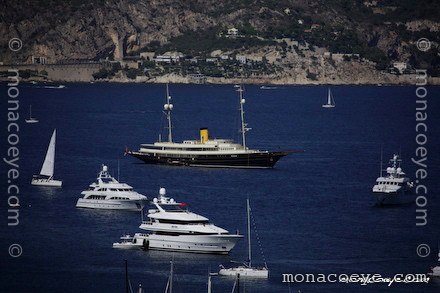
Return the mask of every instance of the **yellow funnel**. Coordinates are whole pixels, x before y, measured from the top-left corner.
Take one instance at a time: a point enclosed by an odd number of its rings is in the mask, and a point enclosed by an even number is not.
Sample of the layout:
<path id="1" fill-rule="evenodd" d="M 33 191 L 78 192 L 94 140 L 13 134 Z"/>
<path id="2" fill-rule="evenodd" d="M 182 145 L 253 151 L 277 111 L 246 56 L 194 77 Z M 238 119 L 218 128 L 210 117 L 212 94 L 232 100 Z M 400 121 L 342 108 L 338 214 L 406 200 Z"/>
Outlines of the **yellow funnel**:
<path id="1" fill-rule="evenodd" d="M 209 133 L 207 128 L 200 128 L 200 140 L 202 144 L 206 143 L 208 141 L 209 137 Z"/>

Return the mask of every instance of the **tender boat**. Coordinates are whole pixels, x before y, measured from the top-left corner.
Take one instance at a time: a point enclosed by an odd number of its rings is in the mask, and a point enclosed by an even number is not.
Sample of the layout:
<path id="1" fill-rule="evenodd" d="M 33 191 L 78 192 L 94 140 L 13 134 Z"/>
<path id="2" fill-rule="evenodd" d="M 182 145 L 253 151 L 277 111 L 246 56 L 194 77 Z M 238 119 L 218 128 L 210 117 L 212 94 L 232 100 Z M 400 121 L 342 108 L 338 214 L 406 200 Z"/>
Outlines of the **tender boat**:
<path id="1" fill-rule="evenodd" d="M 330 87 L 328 90 L 327 103 L 322 105 L 323 108 L 333 108 L 335 107 L 335 103 L 331 92 Z"/>
<path id="2" fill-rule="evenodd" d="M 88 189 L 82 192 L 83 198 L 79 198 L 75 207 L 82 208 L 102 209 L 125 210 L 138 211 L 142 210 L 147 201 L 147 197 L 134 191 L 132 186 L 124 183 L 121 183 L 110 175 L 108 171 L 108 167 L 102 164 L 102 168 L 97 178 L 97 182 L 90 184 Z"/>
<path id="3" fill-rule="evenodd" d="M 428 276 L 430 276 L 432 278 L 437 280 L 440 279 L 440 250 L 438 254 L 438 259 L 439 265 L 436 266 L 431 268 L 431 270 L 428 274 Z"/>
<path id="4" fill-rule="evenodd" d="M 142 247 L 142 243 L 136 243 L 136 240 L 135 242 L 134 237 L 129 234 L 125 234 L 119 239 L 122 241 L 113 243 L 112 247 L 114 248 L 125 249 L 139 249 Z"/>
<path id="5" fill-rule="evenodd" d="M 152 144 L 141 144 L 139 151 L 130 151 L 126 149 L 127 154 L 139 159 L 148 164 L 162 164 L 184 166 L 209 167 L 244 168 L 273 168 L 279 159 L 295 151 L 270 151 L 249 149 L 246 144 L 246 133 L 252 128 L 248 128 L 244 115 L 244 107 L 245 101 L 243 94 L 244 88 L 238 85 L 241 124 L 241 130 L 242 144 L 236 143 L 232 140 L 228 139 L 213 139 L 209 137 L 209 132 L 207 128 L 200 128 L 200 139 L 196 140 L 186 140 L 179 143 L 173 142 L 172 129 L 171 114 L 173 107 L 167 84 L 166 102 L 164 106 L 164 113 L 167 119 L 168 141 L 162 141 L 160 136 L 159 141 Z"/>
<path id="6" fill-rule="evenodd" d="M 152 204 L 154 208 L 148 211 L 148 221 L 143 221 L 139 228 L 151 232 L 147 234 L 143 233 L 135 233 L 133 241 L 137 244 L 141 244 L 145 250 L 162 250 L 201 253 L 228 254 L 230 251 L 243 236 L 238 234 L 231 234 L 226 230 L 210 223 L 208 218 L 202 216 L 189 211 L 186 204 L 177 202 L 172 198 L 167 197 L 165 188 L 160 188 L 159 197 L 153 199 Z"/>
<path id="7" fill-rule="evenodd" d="M 410 192 L 414 184 L 410 180 L 403 171 L 401 167 L 401 163 L 402 161 L 397 154 L 394 154 L 392 159 L 390 161 L 390 166 L 386 170 L 387 175 L 383 176 L 382 162 L 381 161 L 380 176 L 376 180 L 376 184 L 374 185 L 372 190 L 376 197 L 377 204 L 382 205 L 401 204 L 408 203 L 414 201 L 414 197 Z"/>
<path id="8" fill-rule="evenodd" d="M 253 267 L 251 259 L 252 259 L 251 247 L 251 238 L 250 229 L 251 231 L 250 222 L 250 204 L 248 198 L 247 203 L 247 213 L 248 235 L 248 261 L 239 266 L 228 268 L 226 268 L 222 265 L 220 265 L 219 275 L 228 276 L 240 276 L 245 277 L 264 278 L 268 278 L 269 272 L 266 263 L 264 267 Z"/>
<path id="9" fill-rule="evenodd" d="M 56 128 L 53 132 L 48 148 L 45 159 L 44 161 L 39 175 L 34 175 L 31 181 L 32 185 L 40 186 L 57 187 L 62 187 L 62 181 L 53 179 L 54 173 L 55 152 L 56 136 Z"/>
<path id="10" fill-rule="evenodd" d="M 32 117 L 32 105 L 30 105 L 29 116 L 29 118 L 24 120 L 26 121 L 24 122 L 29 123 L 37 123 L 40 121 L 38 120 L 37 119 Z"/>

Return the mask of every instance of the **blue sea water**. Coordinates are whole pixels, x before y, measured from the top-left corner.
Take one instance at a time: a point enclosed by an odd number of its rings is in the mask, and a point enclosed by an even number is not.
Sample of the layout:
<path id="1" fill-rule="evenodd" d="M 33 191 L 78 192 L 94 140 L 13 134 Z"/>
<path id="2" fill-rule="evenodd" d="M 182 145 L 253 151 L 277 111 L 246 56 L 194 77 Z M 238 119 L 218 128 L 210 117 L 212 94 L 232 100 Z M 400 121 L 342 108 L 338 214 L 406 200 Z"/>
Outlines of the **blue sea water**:
<path id="1" fill-rule="evenodd" d="M 246 197 L 250 198 L 255 222 L 262 249 L 271 273 L 269 280 L 241 281 L 247 292 L 376 292 L 440 292 L 440 283 L 420 284 L 374 284 L 366 285 L 338 283 L 282 283 L 282 274 L 380 273 L 386 278 L 398 273 L 425 273 L 436 263 L 440 228 L 439 214 L 440 142 L 440 87 L 428 87 L 428 177 L 424 182 L 428 188 L 428 224 L 423 227 L 416 226 L 416 204 L 387 208 L 375 207 L 371 189 L 379 172 L 381 144 L 385 161 L 398 151 L 404 159 L 403 169 L 414 179 L 417 166 L 411 162 L 417 146 L 415 139 L 416 87 L 333 86 L 332 90 L 337 106 L 333 109 L 320 108 L 326 99 L 327 86 L 281 86 L 272 90 L 263 90 L 256 86 L 246 86 L 246 119 L 252 129 L 248 134 L 248 146 L 261 149 L 302 149 L 304 153 L 293 154 L 281 159 L 274 170 L 210 169 L 147 165 L 123 155 L 125 147 L 137 149 L 139 144 L 156 141 L 163 123 L 164 85 L 104 84 L 68 84 L 62 89 L 46 88 L 40 85 L 21 84 L 19 88 L 20 113 L 19 150 L 20 224 L 7 227 L 7 165 L 3 163 L 0 182 L 2 196 L 1 211 L 4 220 L 1 229 L 0 292 L 125 292 L 124 258 L 128 260 L 130 280 L 135 288 L 139 283 L 149 292 L 164 292 L 172 258 L 175 272 L 174 292 L 206 292 L 208 270 L 217 271 L 219 264 L 246 258 L 246 240 L 241 241 L 227 256 L 149 251 L 126 251 L 112 249 L 112 244 L 125 232 L 139 232 L 140 217 L 139 213 L 75 209 L 75 204 L 80 194 L 95 178 L 101 164 L 108 164 L 116 177 L 119 162 L 121 180 L 152 199 L 163 186 L 176 200 L 188 203 L 192 211 L 207 216 L 214 224 L 232 231 L 246 232 Z M 238 96 L 231 85 L 174 85 L 170 86 L 174 106 L 174 137 L 176 141 L 198 138 L 198 128 L 209 127 L 211 137 L 238 139 Z M 30 186 L 31 175 L 39 172 L 53 128 L 58 130 L 55 177 L 63 180 L 63 188 L 55 189 Z M 7 85 L 1 85 L 2 157 L 7 156 Z M 213 276 L 213 292 L 230 292 L 235 279 Z M 23 254 L 17 258 L 9 257 L 8 246 L 18 242 L 23 248 Z M 430 244 L 431 254 L 424 258 L 417 256 L 416 249 L 420 243 Z M 257 241 L 254 237 L 253 254 L 256 265 L 264 261 Z M 24 124 L 30 104 L 39 124 Z"/>

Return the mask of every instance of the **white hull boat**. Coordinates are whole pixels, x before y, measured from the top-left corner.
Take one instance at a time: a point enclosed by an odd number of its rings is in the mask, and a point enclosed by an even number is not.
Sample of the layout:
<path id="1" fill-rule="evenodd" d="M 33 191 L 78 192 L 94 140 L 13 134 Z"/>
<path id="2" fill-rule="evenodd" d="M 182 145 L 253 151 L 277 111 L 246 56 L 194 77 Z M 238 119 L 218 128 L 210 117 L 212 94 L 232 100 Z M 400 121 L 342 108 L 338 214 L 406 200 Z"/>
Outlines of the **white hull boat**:
<path id="1" fill-rule="evenodd" d="M 228 268 L 221 267 L 220 272 L 219 270 L 219 275 L 228 276 L 235 276 L 239 274 L 241 278 L 242 277 L 247 277 L 264 278 L 268 278 L 269 272 L 267 268 L 263 267 L 259 268 L 253 267 L 248 267 L 244 265 L 242 266 L 237 267 L 226 269 Z"/>
<path id="2" fill-rule="evenodd" d="M 328 89 L 328 94 L 327 103 L 322 105 L 323 108 L 333 108 L 335 107 L 335 103 L 330 89 Z"/>
<path id="3" fill-rule="evenodd" d="M 381 159 L 380 176 L 376 179 L 376 183 L 373 187 L 372 190 L 375 195 L 377 205 L 395 205 L 411 203 L 415 200 L 415 196 L 411 192 L 413 184 L 403 171 L 401 167 L 401 160 L 398 155 L 394 154 L 392 159 L 390 161 L 390 166 L 385 170 L 388 175 L 383 176 L 382 163 L 382 154 Z"/>
<path id="4" fill-rule="evenodd" d="M 254 278 L 268 278 L 269 274 L 269 270 L 268 270 L 267 266 L 263 267 L 253 267 L 251 259 L 252 259 L 251 247 L 250 220 L 250 204 L 248 198 L 247 203 L 247 213 L 248 235 L 248 261 L 237 267 L 226 268 L 222 265 L 220 265 L 220 269 L 218 274 L 224 276 L 236 276 Z"/>
<path id="5" fill-rule="evenodd" d="M 88 189 L 82 192 L 83 197 L 78 199 L 76 206 L 78 208 L 102 209 L 111 210 L 141 211 L 147 202 L 147 197 L 134 191 L 130 185 L 120 182 L 108 174 L 108 167 L 102 164 L 102 169 L 97 178 L 97 182 L 90 184 Z"/>
<path id="6" fill-rule="evenodd" d="M 142 246 L 142 242 L 138 243 L 138 241 L 133 237 L 128 234 L 121 236 L 121 242 L 117 242 L 113 243 L 112 247 L 114 248 L 121 249 L 140 249 Z"/>
<path id="7" fill-rule="evenodd" d="M 39 175 L 34 175 L 31 181 L 31 184 L 37 186 L 58 187 L 62 187 L 62 181 L 53 179 L 54 171 L 55 150 L 56 136 L 56 128 L 52 135 L 48 148 L 45 159 L 43 164 Z"/>
<path id="8" fill-rule="evenodd" d="M 36 119 L 32 117 L 32 107 L 30 104 L 29 118 L 24 120 L 26 121 L 24 122 L 29 123 L 36 123 L 40 122 Z"/>
<path id="9" fill-rule="evenodd" d="M 118 210 L 137 211 L 141 210 L 145 204 L 138 201 L 116 200 L 111 200 L 111 199 L 103 201 L 103 200 L 79 198 L 76 205 L 77 208 L 103 209 L 110 210 Z"/>
<path id="10" fill-rule="evenodd" d="M 197 253 L 227 254 L 231 251 L 239 240 L 243 238 L 243 235 L 235 234 L 230 234 L 228 231 L 209 222 L 209 218 L 191 212 L 186 208 L 186 204 L 177 202 L 172 198 L 166 197 L 166 192 L 165 188 L 160 188 L 159 197 L 153 199 L 152 204 L 155 208 L 149 210 L 148 215 L 149 221 L 143 221 L 139 227 L 143 230 L 149 231 L 149 233 L 136 233 L 133 238 L 133 243 L 140 245 L 146 250 L 160 250 Z"/>
<path id="11" fill-rule="evenodd" d="M 175 235 L 177 236 L 152 234 L 136 233 L 134 237 L 136 245 L 141 245 L 146 250 L 164 250 L 169 251 L 201 253 L 216 254 L 228 254 L 234 247 L 239 240 L 242 239 L 242 235 L 232 235 L 228 234 L 224 235 Z"/>

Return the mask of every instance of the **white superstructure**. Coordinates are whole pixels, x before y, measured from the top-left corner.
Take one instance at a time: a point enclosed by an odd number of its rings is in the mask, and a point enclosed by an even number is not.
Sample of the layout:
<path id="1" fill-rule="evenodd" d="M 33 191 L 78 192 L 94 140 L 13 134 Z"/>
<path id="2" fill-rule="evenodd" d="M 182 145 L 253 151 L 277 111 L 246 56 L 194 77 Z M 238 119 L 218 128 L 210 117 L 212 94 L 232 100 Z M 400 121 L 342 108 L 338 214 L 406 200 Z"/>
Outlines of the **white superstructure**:
<path id="1" fill-rule="evenodd" d="M 55 187 L 62 187 L 62 181 L 53 179 L 54 173 L 55 155 L 56 133 L 56 128 L 51 137 L 46 155 L 39 175 L 34 175 L 31 181 L 32 185 L 42 186 Z"/>
<path id="2" fill-rule="evenodd" d="M 227 254 L 243 236 L 238 234 L 231 234 L 226 230 L 210 223 L 208 218 L 191 212 L 186 208 L 186 204 L 176 202 L 174 199 L 167 197 L 165 188 L 161 188 L 158 198 L 154 198 L 152 202 L 153 208 L 148 211 L 148 221 L 143 221 L 139 228 L 148 231 L 148 234 L 138 233 L 134 235 L 134 242 L 142 245 L 144 249 L 166 250 L 175 251 L 203 253 L 210 253 Z"/>
<path id="3" fill-rule="evenodd" d="M 143 209 L 147 200 L 147 197 L 134 191 L 130 185 L 124 183 L 120 183 L 108 173 L 108 166 L 102 165 L 102 169 L 97 177 L 97 181 L 90 184 L 88 189 L 82 192 L 83 198 L 79 198 L 75 207 L 82 208 L 105 209 L 128 210 L 139 211 Z"/>
<path id="4" fill-rule="evenodd" d="M 376 194 L 377 199 L 379 204 L 384 204 L 403 203 L 404 196 L 413 186 L 413 184 L 403 171 L 401 167 L 401 163 L 402 161 L 397 154 L 394 154 L 392 159 L 390 161 L 390 166 L 386 170 L 386 174 L 387 175 L 383 176 L 383 171 L 381 166 L 381 172 L 380 177 L 376 178 L 376 183 L 373 187 L 372 191 Z M 407 196 L 405 199 L 411 200 L 412 196 Z"/>

